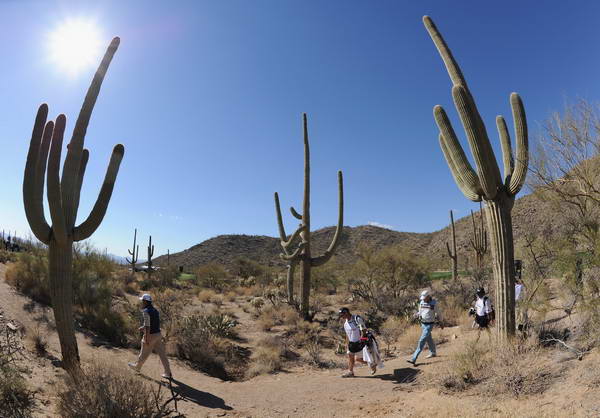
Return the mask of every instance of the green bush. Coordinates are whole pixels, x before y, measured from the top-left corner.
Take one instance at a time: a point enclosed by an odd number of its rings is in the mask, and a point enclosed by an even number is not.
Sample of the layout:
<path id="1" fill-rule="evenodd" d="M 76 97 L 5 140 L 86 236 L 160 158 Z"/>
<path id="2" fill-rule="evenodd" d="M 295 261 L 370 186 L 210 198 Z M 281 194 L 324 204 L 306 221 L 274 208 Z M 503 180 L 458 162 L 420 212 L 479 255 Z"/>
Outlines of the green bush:
<path id="1" fill-rule="evenodd" d="M 235 345 L 223 338 L 225 336 L 232 336 L 234 332 L 235 321 L 225 315 L 202 315 L 198 314 L 183 319 L 180 329 L 177 335 L 176 344 L 177 353 L 179 357 L 190 362 L 191 366 L 223 380 L 238 380 L 244 377 L 247 367 L 248 353 L 246 349 Z"/>

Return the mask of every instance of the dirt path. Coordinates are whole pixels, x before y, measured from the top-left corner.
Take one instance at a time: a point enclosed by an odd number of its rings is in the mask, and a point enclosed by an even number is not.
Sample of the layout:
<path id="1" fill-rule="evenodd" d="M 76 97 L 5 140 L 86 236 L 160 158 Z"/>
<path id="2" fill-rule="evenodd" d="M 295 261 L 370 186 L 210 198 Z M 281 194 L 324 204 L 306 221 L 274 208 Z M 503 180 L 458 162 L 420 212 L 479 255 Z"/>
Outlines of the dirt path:
<path id="1" fill-rule="evenodd" d="M 387 361 L 385 367 L 374 376 L 370 376 L 366 367 L 357 368 L 355 379 L 340 379 L 341 370 L 323 370 L 305 369 L 259 377 L 243 382 L 224 382 L 195 371 L 176 359 L 171 359 L 175 382 L 187 399 L 179 403 L 179 409 L 189 417 L 347 417 L 382 416 L 400 417 L 507 416 L 555 417 L 554 416 L 600 416 L 600 410 L 594 415 L 587 406 L 583 410 L 583 404 L 589 400 L 584 394 L 574 394 L 571 398 L 553 389 L 542 396 L 526 400 L 498 400 L 490 403 L 478 397 L 466 395 L 447 396 L 434 389 L 428 389 L 422 384 L 444 368 L 450 354 L 461 346 L 456 342 L 463 338 L 472 338 L 472 332 L 462 336 L 457 327 L 442 331 L 449 340 L 438 349 L 439 357 L 423 361 L 419 367 L 415 368 L 406 363 L 403 357 Z M 32 305 L 28 298 L 15 293 L 4 281 L 5 266 L 0 265 L 0 308 L 8 318 L 13 318 L 26 327 L 36 327 L 44 310 Z M 96 360 L 126 367 L 127 362 L 135 359 L 137 354 L 132 350 L 94 346 L 92 339 L 78 332 L 80 354 L 83 362 Z M 30 384 L 43 390 L 41 398 L 48 398 L 40 416 L 52 416 L 53 402 L 49 395 L 52 389 L 43 389 L 55 383 L 62 370 L 52 365 L 50 360 L 35 360 L 39 367 L 34 366 Z M 152 355 L 142 371 L 147 378 L 159 381 L 162 371 L 157 356 Z M 49 330 L 49 351 L 52 357 L 60 358 L 58 339 L 55 332 Z M 454 333 L 459 339 L 452 339 Z"/>

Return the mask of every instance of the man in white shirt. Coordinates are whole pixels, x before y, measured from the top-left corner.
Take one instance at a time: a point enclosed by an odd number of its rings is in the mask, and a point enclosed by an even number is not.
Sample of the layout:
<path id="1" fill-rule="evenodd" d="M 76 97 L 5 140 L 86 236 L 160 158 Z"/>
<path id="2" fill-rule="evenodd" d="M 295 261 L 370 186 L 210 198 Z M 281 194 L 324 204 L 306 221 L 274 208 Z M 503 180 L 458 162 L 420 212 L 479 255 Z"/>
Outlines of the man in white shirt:
<path id="1" fill-rule="evenodd" d="M 494 310 L 493 310 L 491 302 L 489 298 L 486 294 L 484 288 L 479 288 L 476 292 L 475 313 L 475 323 L 478 327 L 478 331 L 486 330 L 491 340 L 491 333 L 489 327 L 491 322 L 494 320 L 493 315 Z M 477 342 L 480 337 L 480 331 L 477 337 Z"/>
<path id="2" fill-rule="evenodd" d="M 436 357 L 436 347 L 432 335 L 432 330 L 436 322 L 441 322 L 441 314 L 437 302 L 431 295 L 430 291 L 426 290 L 421 293 L 419 304 L 419 310 L 415 315 L 421 322 L 422 333 L 416 349 L 411 358 L 406 360 L 408 362 L 416 366 L 416 360 L 427 343 L 430 353 L 426 358 Z"/>
<path id="3" fill-rule="evenodd" d="M 348 371 L 341 376 L 344 377 L 354 377 L 353 369 L 356 361 L 360 363 L 366 364 L 368 363 L 361 358 L 357 358 L 356 354 L 362 352 L 366 341 L 366 331 L 367 329 L 363 319 L 358 315 L 351 314 L 348 308 L 344 307 L 339 310 L 339 318 L 345 320 L 344 325 L 344 329 L 346 333 L 348 361 Z M 376 363 L 372 367 L 373 374 L 376 370 Z"/>

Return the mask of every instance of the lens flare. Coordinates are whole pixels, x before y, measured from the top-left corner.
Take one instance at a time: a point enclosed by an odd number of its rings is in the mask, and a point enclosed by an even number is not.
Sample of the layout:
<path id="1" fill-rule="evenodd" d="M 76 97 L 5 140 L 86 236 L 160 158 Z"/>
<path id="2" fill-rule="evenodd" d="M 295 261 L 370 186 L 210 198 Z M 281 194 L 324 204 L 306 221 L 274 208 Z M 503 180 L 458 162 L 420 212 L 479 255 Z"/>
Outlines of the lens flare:
<path id="1" fill-rule="evenodd" d="M 100 30 L 93 20 L 79 19 L 70 19 L 63 22 L 52 32 L 48 35 L 50 58 L 52 64 L 56 66 L 58 70 L 63 71 L 72 76 L 74 76 L 89 67 L 96 64 L 98 59 L 102 52 L 102 48 L 103 44 Z"/>

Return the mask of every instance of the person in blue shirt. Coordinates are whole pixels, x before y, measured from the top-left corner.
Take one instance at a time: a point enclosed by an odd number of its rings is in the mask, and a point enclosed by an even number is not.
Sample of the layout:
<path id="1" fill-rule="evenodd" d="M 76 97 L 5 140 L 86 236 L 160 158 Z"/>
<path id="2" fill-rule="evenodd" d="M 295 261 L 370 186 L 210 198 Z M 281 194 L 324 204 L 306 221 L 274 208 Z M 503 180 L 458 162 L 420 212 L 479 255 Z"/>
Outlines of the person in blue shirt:
<path id="1" fill-rule="evenodd" d="M 172 375 L 168 359 L 166 355 L 165 346 L 163 342 L 160 327 L 160 317 L 159 313 L 152 304 L 152 299 L 150 294 L 144 294 L 140 299 L 142 304 L 143 324 L 139 329 L 143 334 L 140 352 L 137 362 L 128 363 L 128 366 L 138 373 L 153 350 L 158 354 L 164 369 L 163 378 L 172 379 Z"/>

